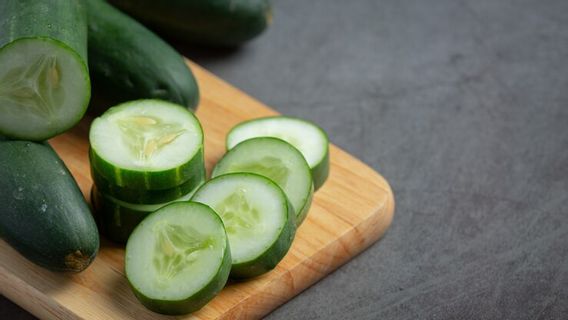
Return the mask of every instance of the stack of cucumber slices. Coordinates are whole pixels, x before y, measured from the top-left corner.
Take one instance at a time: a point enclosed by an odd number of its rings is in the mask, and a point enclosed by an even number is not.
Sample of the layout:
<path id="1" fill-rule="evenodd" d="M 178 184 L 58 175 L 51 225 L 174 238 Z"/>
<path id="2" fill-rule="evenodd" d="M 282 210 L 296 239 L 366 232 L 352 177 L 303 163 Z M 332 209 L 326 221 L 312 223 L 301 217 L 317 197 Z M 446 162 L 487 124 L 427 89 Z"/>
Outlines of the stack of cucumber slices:
<path id="1" fill-rule="evenodd" d="M 90 155 L 93 180 L 92 199 L 102 231 L 111 239 L 120 242 L 127 241 L 125 264 L 126 276 L 137 298 L 149 309 L 162 314 L 184 314 L 198 310 L 216 296 L 230 278 L 239 280 L 259 276 L 275 268 L 290 249 L 297 229 L 308 213 L 314 190 L 322 185 L 329 173 L 328 139 L 322 129 L 307 121 L 285 117 L 272 117 L 248 121 L 235 127 L 227 137 L 228 152 L 214 167 L 211 180 L 204 182 L 203 145 L 203 132 L 198 121 L 190 111 L 174 104 L 158 100 L 139 100 L 122 104 L 107 111 L 93 122 L 90 132 Z"/>
<path id="2" fill-rule="evenodd" d="M 149 214 L 171 202 L 189 200 L 192 191 L 204 181 L 205 173 L 203 154 L 203 131 L 197 119 L 189 110 L 175 104 L 159 100 L 139 100 L 122 104 L 112 108 L 93 121 L 89 134 L 91 174 L 95 183 L 91 194 L 101 231 L 110 239 L 119 242 L 125 242 L 136 225 Z"/>

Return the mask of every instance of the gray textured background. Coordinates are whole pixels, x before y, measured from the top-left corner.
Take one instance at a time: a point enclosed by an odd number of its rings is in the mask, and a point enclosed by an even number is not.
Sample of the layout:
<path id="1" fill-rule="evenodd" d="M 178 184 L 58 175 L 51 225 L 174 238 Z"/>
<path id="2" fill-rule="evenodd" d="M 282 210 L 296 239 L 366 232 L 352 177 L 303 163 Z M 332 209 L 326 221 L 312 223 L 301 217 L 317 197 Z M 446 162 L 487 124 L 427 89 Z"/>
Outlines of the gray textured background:
<path id="1" fill-rule="evenodd" d="M 568 319 L 568 63 L 568 1 L 484 0 L 405 1 L 401 0 L 312 0 L 308 1 L 276 0 L 274 25 L 262 36 L 237 52 L 186 51 L 188 55 L 218 75 L 285 114 L 311 119 L 325 128 L 334 142 L 378 170 L 389 180 L 395 192 L 397 207 L 393 223 L 383 240 L 270 315 L 269 319 L 504 319 Z M 25 319 L 31 317 L 3 298 L 0 302 L 0 319 Z"/>

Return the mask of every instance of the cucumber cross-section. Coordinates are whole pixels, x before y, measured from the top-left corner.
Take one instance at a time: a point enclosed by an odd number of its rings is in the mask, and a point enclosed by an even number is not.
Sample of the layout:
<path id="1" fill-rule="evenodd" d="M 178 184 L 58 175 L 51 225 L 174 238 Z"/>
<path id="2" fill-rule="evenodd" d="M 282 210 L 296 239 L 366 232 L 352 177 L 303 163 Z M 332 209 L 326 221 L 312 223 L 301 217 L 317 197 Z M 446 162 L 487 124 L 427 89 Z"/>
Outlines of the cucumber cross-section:
<path id="1" fill-rule="evenodd" d="M 200 250 L 210 248 L 212 239 L 202 234 L 190 226 L 182 226 L 169 223 L 164 220 L 156 224 L 153 229 L 157 239 L 155 243 L 153 265 L 156 269 L 159 276 L 157 279 L 159 285 L 163 286 L 171 284 L 170 280 L 194 262 L 197 258 Z"/>
<path id="2" fill-rule="evenodd" d="M 231 235 L 247 233 L 247 234 L 262 233 L 262 227 L 260 214 L 257 208 L 250 204 L 246 197 L 246 190 L 241 188 L 226 198 L 215 208 L 217 213 L 220 215 L 225 225 L 227 233 L 231 236 Z"/>
<path id="3" fill-rule="evenodd" d="M 163 147 L 171 143 L 186 131 L 179 123 L 166 122 L 156 117 L 150 116 L 134 116 L 122 119 L 118 119 L 118 126 L 123 133 L 122 137 L 128 147 L 136 156 L 139 161 L 145 162 Z"/>

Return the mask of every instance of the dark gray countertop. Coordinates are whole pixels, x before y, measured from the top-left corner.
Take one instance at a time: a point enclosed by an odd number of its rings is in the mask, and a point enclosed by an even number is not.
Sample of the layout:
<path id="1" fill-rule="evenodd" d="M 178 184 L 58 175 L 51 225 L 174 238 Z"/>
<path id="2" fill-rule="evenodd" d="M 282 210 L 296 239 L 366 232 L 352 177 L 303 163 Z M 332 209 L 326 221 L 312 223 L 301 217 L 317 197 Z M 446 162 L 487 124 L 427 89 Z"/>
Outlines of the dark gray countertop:
<path id="1" fill-rule="evenodd" d="M 281 112 L 313 120 L 329 131 L 332 141 L 369 164 L 390 180 L 398 205 L 393 223 L 383 240 L 270 315 L 270 319 L 568 319 L 568 62 L 568 1 L 476 0 L 403 1 L 399 0 L 315 0 L 309 1 L 275 0 L 274 23 L 269 31 L 237 52 L 187 51 L 188 55 L 213 72 Z M 3 298 L 0 302 L 0 319 L 24 319 L 32 317 Z"/>

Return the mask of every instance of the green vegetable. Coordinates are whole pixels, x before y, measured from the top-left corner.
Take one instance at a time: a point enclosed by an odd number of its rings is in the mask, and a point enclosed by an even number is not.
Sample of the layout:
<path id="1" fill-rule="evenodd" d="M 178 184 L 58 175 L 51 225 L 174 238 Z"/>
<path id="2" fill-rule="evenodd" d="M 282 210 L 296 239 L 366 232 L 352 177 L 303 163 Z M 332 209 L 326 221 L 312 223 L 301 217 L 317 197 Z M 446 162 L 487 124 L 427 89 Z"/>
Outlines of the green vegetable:
<path id="1" fill-rule="evenodd" d="M 150 98 L 166 100 L 193 109 L 197 108 L 199 97 L 198 87 L 194 77 L 181 56 L 174 49 L 145 27 L 102 0 L 87 0 L 89 34 L 88 32 L 89 64 L 93 81 L 93 88 L 94 96 L 108 105 L 114 105 L 121 102 L 144 98 Z"/>
<path id="2" fill-rule="evenodd" d="M 134 204 L 125 202 L 117 199 L 98 191 L 98 188 L 94 186 L 91 190 L 91 200 L 95 211 L 98 224 L 101 231 L 106 237 L 113 241 L 121 243 L 125 243 L 136 226 L 147 216 L 151 213 L 171 203 L 181 201 L 188 201 L 194 192 L 189 192 L 184 195 L 166 203 L 154 204 Z"/>
<path id="3" fill-rule="evenodd" d="M 231 265 L 231 258 L 228 238 L 221 220 L 213 210 L 206 205 L 190 202 L 177 202 L 162 208 L 150 215 L 138 225 L 128 240 L 126 248 L 125 267 L 127 278 L 137 298 L 149 309 L 159 313 L 175 315 L 188 313 L 198 310 L 218 294 L 227 281 Z"/>
<path id="4" fill-rule="evenodd" d="M 217 164 L 213 170 L 212 176 L 215 177 L 226 173 L 243 172 L 255 173 L 267 177 L 276 183 L 286 194 L 293 206 L 296 216 L 296 224 L 300 225 L 305 218 L 310 207 L 314 189 L 310 169 L 306 161 L 300 152 L 294 147 L 283 140 L 271 137 L 259 137 L 246 140 L 240 143 L 230 150 L 225 155 Z"/>
<path id="5" fill-rule="evenodd" d="M 265 136 L 279 138 L 291 144 L 301 152 L 310 167 L 316 190 L 323 185 L 329 174 L 329 141 L 326 133 L 318 126 L 308 121 L 296 118 L 281 116 L 275 116 L 246 121 L 234 127 L 227 136 L 226 145 L 229 150 L 239 143 L 250 138 Z"/>
<path id="6" fill-rule="evenodd" d="M 0 5 L 0 133 L 9 137 L 26 140 L 42 141 L 61 133 L 75 125 L 84 115 L 90 99 L 90 83 L 87 65 L 87 25 L 85 7 L 81 1 L 45 0 L 2 0 Z"/>
<path id="7" fill-rule="evenodd" d="M 200 123 L 192 113 L 178 105 L 160 100 L 139 100 L 124 103 L 110 109 L 93 121 L 89 135 L 89 140 L 91 145 L 90 158 L 92 168 L 109 182 L 117 186 L 134 189 L 138 188 L 146 190 L 167 189 L 181 185 L 190 180 L 199 181 L 205 174 L 203 154 L 203 133 Z"/>
<path id="8" fill-rule="evenodd" d="M 91 167 L 91 176 L 95 185 L 100 192 L 114 198 L 133 204 L 160 204 L 169 202 L 177 199 L 191 192 L 204 182 L 205 178 L 205 174 L 204 170 L 200 170 L 197 174 L 193 176 L 188 180 L 177 186 L 171 188 L 165 189 L 148 190 L 143 188 L 134 188 L 118 186 L 110 182 Z"/>
<path id="9" fill-rule="evenodd" d="M 50 270 L 79 272 L 86 268 L 94 258 L 99 248 L 99 239 L 96 224 L 77 184 L 63 163 L 49 145 L 23 141 L 1 141 L 0 146 L 0 217 L 0 236 L 29 260 Z"/>
<path id="10" fill-rule="evenodd" d="M 183 41 L 225 46 L 232 46 L 241 44 L 255 37 L 265 30 L 271 21 L 271 3 L 267 0 L 164 0 L 160 1 L 144 0 L 110 0 L 113 4 L 152 28 L 173 38 Z"/>
<path id="11" fill-rule="evenodd" d="M 214 178 L 200 187 L 193 197 L 192 201 L 203 203 L 213 208 L 223 221 L 229 238 L 232 259 L 231 278 L 247 278 L 257 276 L 272 270 L 282 259 L 288 251 L 292 243 L 296 229 L 295 220 L 295 214 L 284 192 L 272 181 L 262 176 L 249 173 L 231 173 Z"/>

